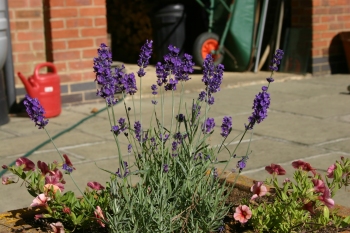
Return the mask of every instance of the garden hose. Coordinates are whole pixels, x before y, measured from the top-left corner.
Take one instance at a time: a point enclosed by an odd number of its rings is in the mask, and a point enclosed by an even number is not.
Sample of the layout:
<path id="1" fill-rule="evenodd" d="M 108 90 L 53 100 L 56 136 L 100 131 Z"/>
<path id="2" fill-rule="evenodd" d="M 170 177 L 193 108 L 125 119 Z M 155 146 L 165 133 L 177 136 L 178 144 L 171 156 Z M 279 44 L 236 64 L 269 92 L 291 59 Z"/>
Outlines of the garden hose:
<path id="1" fill-rule="evenodd" d="M 70 131 L 78 126 L 87 120 L 93 117 L 106 110 L 108 108 L 106 107 L 105 107 L 82 119 L 73 125 L 66 129 L 60 132 L 53 136 L 52 135 L 52 140 L 53 140 Z M 49 143 L 52 141 L 49 139 L 48 139 L 34 148 L 29 151 L 22 156 L 20 157 L 28 157 L 32 154 L 37 150 Z M 0 171 L 0 177 L 8 170 L 6 169 L 2 169 L 4 170 Z M 8 165 L 9 167 L 15 165 L 15 162 L 17 161 L 13 161 L 12 163 Z M 117 104 L 121 102 L 122 99 L 120 99 L 117 103 Z"/>

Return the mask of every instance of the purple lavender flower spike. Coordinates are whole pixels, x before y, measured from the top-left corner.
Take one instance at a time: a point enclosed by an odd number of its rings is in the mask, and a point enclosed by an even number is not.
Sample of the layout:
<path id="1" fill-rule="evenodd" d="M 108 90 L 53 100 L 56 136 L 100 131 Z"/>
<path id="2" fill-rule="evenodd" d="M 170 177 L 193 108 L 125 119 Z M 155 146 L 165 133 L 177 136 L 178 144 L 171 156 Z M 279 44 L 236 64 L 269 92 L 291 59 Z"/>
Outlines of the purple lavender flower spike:
<path id="1" fill-rule="evenodd" d="M 263 87 L 262 89 L 263 91 L 258 93 L 255 98 L 254 100 L 252 110 L 253 108 L 253 112 L 252 114 L 248 119 L 250 123 L 247 127 L 249 129 L 253 129 L 253 127 L 257 122 L 258 124 L 261 122 L 267 117 L 267 109 L 269 108 L 270 104 L 270 94 L 263 90 L 267 90 L 268 89 Z"/>
<path id="2" fill-rule="evenodd" d="M 237 162 L 237 166 L 235 167 L 239 168 L 239 172 L 241 172 L 246 166 L 246 161 L 243 159 L 242 159 Z"/>
<path id="3" fill-rule="evenodd" d="M 167 76 L 168 78 L 169 72 L 170 71 L 166 71 L 166 69 L 165 65 L 164 65 L 160 62 L 159 61 L 156 65 L 156 75 L 158 79 L 157 82 L 158 86 L 162 86 L 162 85 L 167 83 L 168 81 Z"/>
<path id="4" fill-rule="evenodd" d="M 166 142 L 168 140 L 169 136 L 169 134 L 164 134 L 164 137 L 160 132 L 159 136 L 161 141 L 162 140 L 164 142 Z"/>
<path id="5" fill-rule="evenodd" d="M 26 108 L 26 112 L 27 112 L 31 120 L 35 122 L 35 126 L 38 126 L 39 129 L 41 129 L 45 127 L 48 123 L 48 120 L 44 118 L 45 111 L 38 100 L 39 99 L 33 98 L 32 98 L 28 95 L 26 95 L 24 99 L 24 104 Z"/>
<path id="6" fill-rule="evenodd" d="M 209 105 L 213 105 L 215 100 L 213 96 L 212 96 L 208 98 L 208 101 L 207 101 Z"/>
<path id="7" fill-rule="evenodd" d="M 203 133 L 206 134 L 211 132 L 215 126 L 214 118 L 207 118 L 207 119 L 203 125 L 202 128 Z"/>
<path id="8" fill-rule="evenodd" d="M 118 125 L 112 126 L 112 127 L 111 131 L 118 136 L 118 135 L 126 130 L 126 127 L 125 118 L 121 118 L 118 120 L 118 124 L 120 125 L 116 126 Z"/>
<path id="9" fill-rule="evenodd" d="M 166 91 L 171 90 L 176 90 L 176 86 L 178 83 L 179 82 L 175 79 L 170 79 L 168 83 L 165 85 L 165 89 Z"/>
<path id="10" fill-rule="evenodd" d="M 199 95 L 198 100 L 202 102 L 203 101 L 204 101 L 206 96 L 206 92 L 205 91 L 201 91 Z"/>
<path id="11" fill-rule="evenodd" d="M 128 144 L 128 153 L 130 154 L 131 153 L 132 145 L 130 144 Z"/>
<path id="12" fill-rule="evenodd" d="M 172 151 L 176 151 L 177 149 L 178 143 L 175 141 L 173 141 L 172 144 Z"/>
<path id="13" fill-rule="evenodd" d="M 194 64 L 192 61 L 192 56 L 185 53 L 183 59 L 179 58 L 179 54 L 180 50 L 170 44 L 168 48 L 169 53 L 164 56 L 164 63 L 159 62 L 156 64 L 157 84 L 160 86 L 165 85 L 165 90 L 176 90 L 176 86 L 179 81 L 189 81 L 189 73 L 193 73 L 193 68 Z M 168 79 L 169 75 L 174 75 L 174 79 Z"/>
<path id="14" fill-rule="evenodd" d="M 117 171 L 115 174 L 120 178 L 125 177 L 130 173 L 128 166 L 128 163 L 125 161 L 123 161 L 123 165 L 121 166 L 123 166 L 124 174 L 121 174 L 119 167 Z"/>
<path id="15" fill-rule="evenodd" d="M 109 105 L 113 105 L 118 101 L 114 99 L 114 94 L 118 91 L 117 88 L 117 82 L 116 77 L 113 76 L 111 70 L 112 59 L 112 55 L 110 50 L 103 42 L 98 50 L 98 57 L 93 58 L 94 64 L 93 68 L 96 75 L 95 81 L 100 85 L 100 89 L 98 90 L 97 91 L 97 95 L 105 99 L 108 104 Z"/>
<path id="16" fill-rule="evenodd" d="M 184 114 L 181 114 L 181 113 L 177 115 L 176 118 L 178 122 L 182 122 L 186 119 L 185 118 Z"/>
<path id="17" fill-rule="evenodd" d="M 132 95 L 136 93 L 137 90 L 136 81 L 135 77 L 133 73 L 129 74 L 125 74 L 121 82 L 125 91 L 125 93 Z"/>
<path id="18" fill-rule="evenodd" d="M 62 169 L 66 171 L 68 173 L 72 173 L 73 172 L 73 168 L 67 165 L 68 164 L 63 164 L 62 167 Z"/>
<path id="19" fill-rule="evenodd" d="M 271 71 L 278 71 L 278 66 L 280 63 L 281 59 L 282 59 L 284 54 L 283 50 L 279 49 L 277 49 L 272 60 L 271 61 L 272 64 L 269 67 Z"/>
<path id="20" fill-rule="evenodd" d="M 125 131 L 126 129 L 126 127 L 125 118 L 120 118 L 118 121 L 118 123 L 120 127 L 121 132 Z"/>
<path id="21" fill-rule="evenodd" d="M 193 73 L 194 69 L 193 71 L 194 62 L 192 62 L 192 56 L 188 54 L 184 54 L 184 57 L 182 61 L 181 60 L 181 65 L 175 71 L 177 72 L 174 72 L 175 76 L 175 79 L 179 81 L 187 81 L 191 78 L 189 78 L 189 73 Z"/>
<path id="22" fill-rule="evenodd" d="M 136 121 L 134 125 L 135 135 L 138 141 L 141 141 L 141 125 L 139 121 Z"/>
<path id="23" fill-rule="evenodd" d="M 192 115 L 196 114 L 196 118 L 197 117 L 200 115 L 200 111 L 201 107 L 200 105 L 193 104 L 192 109 Z"/>
<path id="24" fill-rule="evenodd" d="M 169 168 L 168 164 L 164 164 L 163 167 L 164 174 L 165 172 L 166 174 L 169 170 Z"/>
<path id="25" fill-rule="evenodd" d="M 152 104 L 155 105 L 159 102 L 155 100 L 151 100 Z"/>
<path id="26" fill-rule="evenodd" d="M 158 90 L 157 85 L 153 84 L 151 87 L 152 93 L 152 95 L 156 95 L 157 93 L 157 88 Z"/>
<path id="27" fill-rule="evenodd" d="M 119 126 L 112 126 L 111 132 L 112 131 L 115 135 L 119 135 L 120 134 L 120 130 Z"/>
<path id="28" fill-rule="evenodd" d="M 141 52 L 139 56 L 139 60 L 137 61 L 138 65 L 140 68 L 138 72 L 137 73 L 140 78 L 144 76 L 146 74 L 144 70 L 148 65 L 149 63 L 149 59 L 151 58 L 152 52 L 152 45 L 153 41 L 151 39 L 150 41 L 146 40 L 146 42 L 141 48 Z"/>
<path id="29" fill-rule="evenodd" d="M 225 116 L 223 119 L 221 127 L 221 136 L 226 137 L 228 136 L 232 129 L 232 117 L 230 116 Z"/>
<path id="30" fill-rule="evenodd" d="M 214 103 L 214 96 L 213 98 L 212 94 L 217 92 L 220 91 L 220 84 L 221 86 L 223 80 L 223 76 L 224 66 L 221 64 L 215 67 L 212 56 L 208 54 L 203 63 L 203 75 L 202 82 L 205 84 L 206 88 L 206 93 L 201 93 L 198 99 L 202 102 L 202 99 L 207 101 L 210 106 Z M 203 98 L 207 96 L 207 99 Z"/>
<path id="31" fill-rule="evenodd" d="M 271 77 L 265 79 L 270 83 L 274 82 L 274 79 Z"/>

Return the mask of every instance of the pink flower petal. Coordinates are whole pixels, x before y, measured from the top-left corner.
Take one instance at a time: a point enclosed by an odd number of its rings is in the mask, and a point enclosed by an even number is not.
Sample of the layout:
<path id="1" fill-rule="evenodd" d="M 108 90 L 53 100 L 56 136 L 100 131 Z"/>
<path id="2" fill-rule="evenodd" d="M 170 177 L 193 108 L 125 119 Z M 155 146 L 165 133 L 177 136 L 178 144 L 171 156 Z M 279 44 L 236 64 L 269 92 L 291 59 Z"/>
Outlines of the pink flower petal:
<path id="1" fill-rule="evenodd" d="M 260 197 L 261 197 L 267 194 L 267 190 L 266 186 L 263 185 L 263 182 L 259 182 L 261 181 L 257 182 L 254 182 L 254 184 L 251 188 L 251 192 L 254 194 L 251 199 L 252 200 L 253 200 L 259 196 Z"/>
<path id="2" fill-rule="evenodd" d="M 237 207 L 235 212 L 233 216 L 235 220 L 241 222 L 241 223 L 245 223 L 251 218 L 252 214 L 248 206 L 244 205 L 241 205 Z"/>
<path id="3" fill-rule="evenodd" d="M 334 171 L 336 168 L 336 164 L 334 164 L 330 166 L 327 170 L 327 177 L 329 178 L 333 178 L 334 176 Z"/>
<path id="4" fill-rule="evenodd" d="M 105 187 L 100 184 L 101 183 L 95 182 L 88 182 L 87 184 L 88 188 L 89 186 L 91 189 L 98 190 L 96 191 L 104 189 Z"/>
<path id="5" fill-rule="evenodd" d="M 23 171 L 35 170 L 35 164 L 30 160 L 24 157 L 22 158 L 18 158 L 16 161 L 16 166 L 20 167 L 20 166 L 24 165 L 23 167 Z"/>
<path id="6" fill-rule="evenodd" d="M 46 204 L 49 199 L 47 198 L 45 194 L 39 194 L 33 201 L 31 205 L 29 206 L 32 207 L 37 207 L 46 205 Z"/>
<path id="7" fill-rule="evenodd" d="M 105 227 L 105 224 L 100 220 L 98 219 L 102 219 L 105 220 L 105 217 L 104 217 L 102 209 L 98 206 L 97 206 L 95 211 L 94 211 L 96 219 L 97 217 L 97 222 L 103 227 Z"/>

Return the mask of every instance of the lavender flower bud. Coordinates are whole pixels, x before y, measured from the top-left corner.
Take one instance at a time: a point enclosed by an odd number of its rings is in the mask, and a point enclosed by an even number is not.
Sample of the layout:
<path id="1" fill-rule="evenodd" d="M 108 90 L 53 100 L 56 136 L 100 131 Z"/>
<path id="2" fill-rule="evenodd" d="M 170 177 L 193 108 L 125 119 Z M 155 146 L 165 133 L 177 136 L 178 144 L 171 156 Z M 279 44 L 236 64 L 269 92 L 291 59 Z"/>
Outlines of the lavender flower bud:
<path id="1" fill-rule="evenodd" d="M 149 63 L 149 59 L 151 58 L 152 52 L 152 45 L 153 41 L 152 40 L 148 41 L 148 39 L 145 44 L 141 47 L 141 52 L 139 56 L 139 60 L 137 61 L 138 65 L 140 68 L 138 72 L 137 73 L 139 77 L 143 77 L 146 73 L 145 74 L 144 68 L 146 68 L 147 67 Z"/>
<path id="2" fill-rule="evenodd" d="M 278 70 L 278 66 L 280 63 L 281 59 L 282 59 L 284 54 L 283 50 L 279 49 L 277 49 L 272 60 L 271 61 L 272 64 L 269 67 L 271 71 L 276 71 Z"/>
<path id="3" fill-rule="evenodd" d="M 258 124 L 264 120 L 267 116 L 267 109 L 269 108 L 270 102 L 270 94 L 263 90 L 267 90 L 267 87 L 262 87 L 262 89 L 263 91 L 258 93 L 255 98 L 254 100 L 252 110 L 253 108 L 253 112 L 252 114 L 248 119 L 250 123 L 247 127 L 248 129 L 252 129 L 256 122 Z"/>
<path id="4" fill-rule="evenodd" d="M 227 137 L 231 131 L 232 129 L 232 117 L 230 116 L 225 116 L 223 119 L 221 127 L 221 132 L 222 130 L 221 134 L 223 137 Z"/>
<path id="5" fill-rule="evenodd" d="M 210 133 L 213 129 L 215 125 L 214 118 L 207 118 L 205 122 L 202 127 L 202 130 L 204 134 Z"/>
<path id="6" fill-rule="evenodd" d="M 164 164 L 163 167 L 164 174 L 165 172 L 166 174 L 169 170 L 169 168 L 168 164 Z"/>

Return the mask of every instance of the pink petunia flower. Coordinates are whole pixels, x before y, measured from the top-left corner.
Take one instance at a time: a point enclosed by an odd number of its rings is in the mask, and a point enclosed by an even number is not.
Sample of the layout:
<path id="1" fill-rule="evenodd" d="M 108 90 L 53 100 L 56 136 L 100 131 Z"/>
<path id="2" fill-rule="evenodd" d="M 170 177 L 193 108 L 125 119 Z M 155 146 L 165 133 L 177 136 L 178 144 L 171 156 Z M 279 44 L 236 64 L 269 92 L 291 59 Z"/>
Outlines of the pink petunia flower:
<path id="1" fill-rule="evenodd" d="M 41 162 L 40 159 L 37 163 L 37 166 L 40 170 L 43 176 L 47 175 L 46 174 L 50 172 L 48 165 L 44 162 Z"/>
<path id="2" fill-rule="evenodd" d="M 35 198 L 30 206 L 31 207 L 36 207 L 43 206 L 47 205 L 47 201 L 49 201 L 49 198 L 43 193 L 44 194 L 40 194 Z"/>
<path id="3" fill-rule="evenodd" d="M 104 189 L 105 187 L 100 184 L 101 183 L 95 182 L 88 182 L 87 184 L 88 188 L 89 186 L 91 189 L 98 190 L 96 191 Z"/>
<path id="4" fill-rule="evenodd" d="M 65 233 L 64 227 L 62 223 L 61 222 L 57 222 L 55 223 L 51 223 L 50 225 L 52 229 L 53 232 L 56 233 Z"/>
<path id="5" fill-rule="evenodd" d="M 97 217 L 97 222 L 103 227 L 105 227 L 105 224 L 100 220 L 98 219 L 102 219 L 105 220 L 105 217 L 104 217 L 102 209 L 98 206 L 97 206 L 95 211 L 94 211 L 96 219 Z"/>
<path id="6" fill-rule="evenodd" d="M 313 179 L 312 181 L 314 185 L 314 191 L 319 193 L 323 193 L 325 191 L 326 187 L 323 181 L 319 179 Z"/>
<path id="7" fill-rule="evenodd" d="M 265 169 L 269 174 L 284 175 L 286 174 L 285 168 L 284 170 L 280 165 L 276 164 L 273 164 L 273 162 L 270 166 L 266 166 Z"/>
<path id="8" fill-rule="evenodd" d="M 242 223 L 245 223 L 251 218 L 252 214 L 252 213 L 248 206 L 244 205 L 239 205 L 236 209 L 234 215 L 234 219 Z"/>
<path id="9" fill-rule="evenodd" d="M 16 166 L 20 167 L 21 166 L 23 165 L 23 171 L 35 170 L 35 164 L 30 160 L 24 157 L 22 158 L 18 158 L 16 161 Z"/>
<path id="10" fill-rule="evenodd" d="M 304 204 L 303 209 L 308 211 L 312 214 L 315 214 L 315 202 L 313 201 L 309 201 L 308 203 Z"/>
<path id="11" fill-rule="evenodd" d="M 51 188 L 50 184 L 51 185 L 57 186 L 60 190 L 62 193 L 64 189 L 64 186 L 57 177 L 53 176 L 46 176 L 45 179 L 45 185 L 47 188 Z M 55 187 L 53 187 L 54 189 L 55 191 Z"/>
<path id="12" fill-rule="evenodd" d="M 257 182 L 254 182 L 254 184 L 251 188 L 251 192 L 254 194 L 251 198 L 251 200 L 253 200 L 257 198 L 257 197 L 261 197 L 265 195 L 266 195 L 267 191 L 266 185 L 265 187 L 263 184 L 263 182 L 259 182 L 261 181 Z"/>
<path id="13" fill-rule="evenodd" d="M 327 170 L 327 177 L 330 178 L 334 178 L 334 171 L 336 168 L 336 164 L 334 164 L 330 166 Z"/>
<path id="14" fill-rule="evenodd" d="M 314 168 L 312 168 L 310 164 L 306 162 L 299 160 L 292 162 L 292 166 L 296 169 L 302 168 L 301 169 L 308 172 L 310 171 L 314 174 L 312 175 L 316 175 L 316 172 Z"/>
<path id="15" fill-rule="evenodd" d="M 334 205 L 334 201 L 335 200 L 331 199 L 331 193 L 329 188 L 327 187 L 325 187 L 325 189 L 322 195 L 318 197 L 320 201 L 322 201 L 327 207 L 332 208 Z"/>
<path id="16" fill-rule="evenodd" d="M 44 191 L 46 195 L 47 195 L 49 191 L 51 191 L 55 194 L 58 190 L 59 191 L 61 192 L 61 188 L 59 186 L 51 184 L 45 184 L 44 187 Z"/>
<path id="17" fill-rule="evenodd" d="M 283 184 L 291 182 L 292 181 L 288 178 L 285 178 L 283 182 Z"/>
<path id="18" fill-rule="evenodd" d="M 10 177 L 6 176 L 2 176 L 2 183 L 3 185 L 7 185 L 13 183 L 15 183 Z"/>

